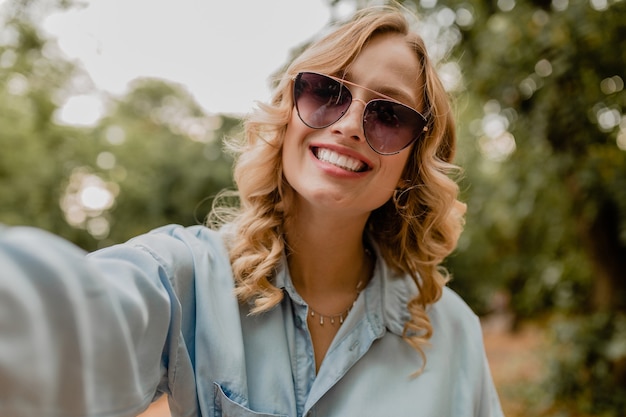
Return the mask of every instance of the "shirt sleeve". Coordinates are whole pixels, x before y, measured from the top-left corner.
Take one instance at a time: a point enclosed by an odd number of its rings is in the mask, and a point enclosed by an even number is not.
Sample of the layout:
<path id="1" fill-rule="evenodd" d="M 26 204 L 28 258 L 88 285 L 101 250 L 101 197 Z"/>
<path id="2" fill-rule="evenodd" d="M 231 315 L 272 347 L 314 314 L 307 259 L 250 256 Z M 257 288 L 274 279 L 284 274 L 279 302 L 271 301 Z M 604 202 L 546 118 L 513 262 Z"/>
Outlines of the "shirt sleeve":
<path id="1" fill-rule="evenodd" d="M 189 253 L 182 244 L 168 242 L 169 257 L 179 259 L 178 264 L 159 257 L 139 245 L 125 244 L 89 255 L 66 241 L 40 230 L 29 228 L 0 228 L 0 415 L 19 417 L 34 416 L 133 416 L 144 410 L 159 392 L 168 392 L 168 379 L 175 368 L 169 362 L 177 360 L 181 343 L 178 339 L 182 332 L 181 309 L 176 290 L 185 292 L 193 275 Z"/>
<path id="2" fill-rule="evenodd" d="M 476 417 L 504 417 L 497 391 L 493 381 L 482 337 L 476 339 L 480 349 L 480 361 L 477 362 L 481 364 L 482 372 L 479 383 L 477 384 L 479 388 L 479 399 L 477 403 Z M 481 336 L 480 323 L 479 325 L 479 329 Z"/>
<path id="3" fill-rule="evenodd" d="M 454 357 L 454 366 L 458 367 L 458 372 L 453 373 L 456 379 L 453 397 L 453 416 L 492 417 L 503 417 L 503 413 L 495 386 L 493 381 L 486 354 L 480 320 L 467 304 L 453 291 L 445 286 L 441 302 L 436 303 L 437 313 L 432 317 L 437 321 L 433 323 L 451 347 L 446 353 L 450 360 Z M 467 404 L 473 404 L 470 409 Z"/>

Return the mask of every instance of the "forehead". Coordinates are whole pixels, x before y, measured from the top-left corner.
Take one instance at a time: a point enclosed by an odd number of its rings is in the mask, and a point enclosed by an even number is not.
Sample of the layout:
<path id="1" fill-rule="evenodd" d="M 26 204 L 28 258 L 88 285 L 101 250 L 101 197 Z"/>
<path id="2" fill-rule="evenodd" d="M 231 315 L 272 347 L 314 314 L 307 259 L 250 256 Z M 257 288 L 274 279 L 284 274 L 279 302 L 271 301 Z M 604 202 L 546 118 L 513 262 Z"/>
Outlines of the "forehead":
<path id="1" fill-rule="evenodd" d="M 345 77 L 348 80 L 389 96 L 417 108 L 422 102 L 421 86 L 424 82 L 420 82 L 421 65 L 416 53 L 409 45 L 404 35 L 395 33 L 377 35 L 372 38 L 346 70 Z"/>

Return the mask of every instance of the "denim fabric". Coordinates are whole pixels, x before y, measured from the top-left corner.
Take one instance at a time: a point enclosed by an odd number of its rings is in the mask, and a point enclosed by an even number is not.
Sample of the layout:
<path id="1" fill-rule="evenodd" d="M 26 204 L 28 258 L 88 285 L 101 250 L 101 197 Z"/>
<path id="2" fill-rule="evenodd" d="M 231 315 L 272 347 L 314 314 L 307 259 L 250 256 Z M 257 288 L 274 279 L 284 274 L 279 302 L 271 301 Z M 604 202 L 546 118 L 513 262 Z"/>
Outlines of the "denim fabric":
<path id="1" fill-rule="evenodd" d="M 67 242 L 39 230 L 24 228 L 0 229 L 0 416 L 134 416 L 161 394 L 168 394 L 173 416 L 307 416 L 330 417 L 369 416 L 480 417 L 503 416 L 486 361 L 479 321 L 465 303 L 447 287 L 441 299 L 427 310 L 435 331 L 426 352 L 427 364 L 421 376 L 411 376 L 423 365 L 419 354 L 402 339 L 403 324 L 409 318 L 405 303 L 417 293 L 411 278 L 394 274 L 378 255 L 373 278 L 361 294 L 332 343 L 317 375 L 307 321 L 307 305 L 294 288 L 284 258 L 273 282 L 286 294 L 281 304 L 266 313 L 254 316 L 234 298 L 232 273 L 222 234 L 203 227 L 166 226 L 122 244 L 87 255 Z"/>

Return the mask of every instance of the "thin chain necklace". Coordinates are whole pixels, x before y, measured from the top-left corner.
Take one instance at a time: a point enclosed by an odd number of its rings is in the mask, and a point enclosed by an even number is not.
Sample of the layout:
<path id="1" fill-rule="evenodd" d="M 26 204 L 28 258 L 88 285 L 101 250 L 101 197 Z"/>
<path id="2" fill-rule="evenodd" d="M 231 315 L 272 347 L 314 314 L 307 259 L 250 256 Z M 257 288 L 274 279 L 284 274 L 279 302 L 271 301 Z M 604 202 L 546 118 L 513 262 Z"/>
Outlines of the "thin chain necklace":
<path id="1" fill-rule="evenodd" d="M 340 327 L 342 325 L 355 304 L 362 289 L 364 281 L 362 278 L 357 284 L 355 289 L 356 293 L 355 297 L 352 303 L 344 310 L 338 313 L 334 314 L 323 314 L 316 310 L 311 307 L 310 304 L 308 306 L 310 318 L 314 318 L 319 317 L 319 325 L 324 326 L 325 322 L 330 322 L 331 325 L 335 325 L 338 321 Z M 371 260 L 372 258 L 371 252 L 368 247 L 365 249 L 366 259 Z M 372 273 L 368 269 L 368 274 Z"/>
<path id="2" fill-rule="evenodd" d="M 337 321 L 341 326 L 344 322 L 344 321 L 355 304 L 362 289 L 361 288 L 363 282 L 362 280 L 357 283 L 356 289 L 356 295 L 354 300 L 351 305 L 340 313 L 328 315 L 329 314 L 323 314 L 315 310 L 309 305 L 309 314 L 312 318 L 319 317 L 319 324 L 322 326 L 327 322 L 334 326 Z"/>

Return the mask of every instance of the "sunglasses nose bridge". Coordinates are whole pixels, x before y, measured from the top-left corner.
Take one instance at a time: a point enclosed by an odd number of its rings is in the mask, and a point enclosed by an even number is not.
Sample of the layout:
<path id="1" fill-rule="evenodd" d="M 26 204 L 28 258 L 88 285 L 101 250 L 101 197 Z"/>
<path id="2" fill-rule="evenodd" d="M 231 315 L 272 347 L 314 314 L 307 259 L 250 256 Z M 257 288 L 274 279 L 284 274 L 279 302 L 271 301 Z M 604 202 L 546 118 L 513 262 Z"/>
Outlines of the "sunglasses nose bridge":
<path id="1" fill-rule="evenodd" d="M 349 106 L 343 111 L 341 115 L 333 124 L 336 128 L 353 137 L 357 137 L 366 141 L 363 129 L 363 120 L 365 109 L 367 102 L 361 99 L 356 99 L 352 97 Z M 362 106 L 355 105 L 355 102 L 361 102 Z"/>
<path id="2" fill-rule="evenodd" d="M 359 118 L 363 118 L 364 114 L 366 108 L 368 103 L 365 100 L 352 97 L 351 103 L 350 108 L 346 110 L 346 113 L 351 110 L 354 111 L 356 110 L 357 106 L 354 105 L 355 102 L 359 102 L 363 105 L 362 106 L 358 111 L 356 111 L 359 117 Z"/>

